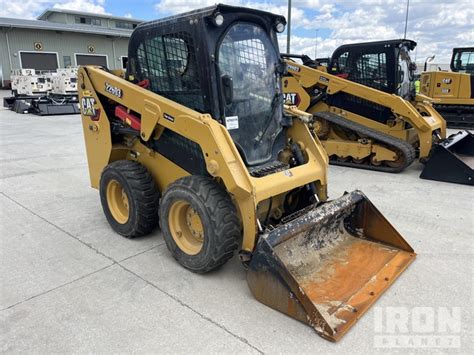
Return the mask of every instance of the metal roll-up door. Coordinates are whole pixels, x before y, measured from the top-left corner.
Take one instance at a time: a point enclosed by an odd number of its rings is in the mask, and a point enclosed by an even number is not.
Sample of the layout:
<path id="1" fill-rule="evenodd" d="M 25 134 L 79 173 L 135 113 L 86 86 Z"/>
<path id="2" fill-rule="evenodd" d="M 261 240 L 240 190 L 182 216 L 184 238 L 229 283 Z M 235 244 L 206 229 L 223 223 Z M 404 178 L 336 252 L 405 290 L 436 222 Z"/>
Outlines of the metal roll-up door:
<path id="1" fill-rule="evenodd" d="M 105 55 L 94 55 L 76 54 L 76 62 L 78 66 L 81 65 L 96 65 L 100 66 L 107 67 L 107 56 Z"/>
<path id="2" fill-rule="evenodd" d="M 21 67 L 27 69 L 33 69 L 41 71 L 54 71 L 59 67 L 56 53 L 42 53 L 24 52 L 20 52 L 21 63 Z"/>

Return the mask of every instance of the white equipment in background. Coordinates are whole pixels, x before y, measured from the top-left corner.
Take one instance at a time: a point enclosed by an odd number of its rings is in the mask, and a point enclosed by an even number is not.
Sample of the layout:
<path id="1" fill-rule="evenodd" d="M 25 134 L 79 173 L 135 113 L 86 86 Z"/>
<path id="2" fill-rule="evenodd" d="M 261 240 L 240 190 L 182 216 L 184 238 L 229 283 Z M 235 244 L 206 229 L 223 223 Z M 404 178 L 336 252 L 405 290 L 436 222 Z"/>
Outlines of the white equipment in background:
<path id="1" fill-rule="evenodd" d="M 39 115 L 53 115 L 76 114 L 80 112 L 79 108 L 77 90 L 77 68 L 65 68 L 52 72 L 39 73 L 32 69 L 17 69 L 12 71 L 11 79 L 12 97 L 3 97 L 3 106 L 8 108 L 18 113 L 33 113 Z"/>
<path id="2" fill-rule="evenodd" d="M 77 94 L 77 76 L 78 68 L 60 68 L 62 69 L 57 69 L 57 72 L 53 76 L 52 89 L 52 93 L 58 95 L 70 95 Z"/>
<path id="3" fill-rule="evenodd" d="M 41 75 L 40 78 L 44 79 L 44 83 L 47 89 L 48 93 L 52 91 L 53 85 L 53 79 L 56 74 L 52 72 L 48 72 Z"/>
<path id="4" fill-rule="evenodd" d="M 49 85 L 46 84 L 46 81 L 43 75 L 37 75 L 35 69 L 16 69 L 11 71 L 11 84 L 12 90 L 15 95 L 43 95 L 47 93 L 49 89 Z"/>

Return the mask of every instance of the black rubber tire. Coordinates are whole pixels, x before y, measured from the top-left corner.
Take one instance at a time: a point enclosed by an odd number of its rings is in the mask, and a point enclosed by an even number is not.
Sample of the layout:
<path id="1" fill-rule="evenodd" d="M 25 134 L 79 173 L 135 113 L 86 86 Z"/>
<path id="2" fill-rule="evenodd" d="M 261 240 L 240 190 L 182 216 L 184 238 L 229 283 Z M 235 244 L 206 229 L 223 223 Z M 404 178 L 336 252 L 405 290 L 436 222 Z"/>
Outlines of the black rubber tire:
<path id="1" fill-rule="evenodd" d="M 111 163 L 105 167 L 101 176 L 99 189 L 102 207 L 105 215 L 109 223 L 115 232 L 127 238 L 133 238 L 143 236 L 148 234 L 158 225 L 158 204 L 160 195 L 158 190 L 151 175 L 144 166 L 134 161 L 124 160 L 120 160 Z M 126 193 L 129 201 L 129 217 L 127 222 L 122 224 L 115 220 L 109 209 L 106 194 L 106 188 L 109 181 L 114 179 L 119 182 Z"/>
<path id="2" fill-rule="evenodd" d="M 232 258 L 239 246 L 241 238 L 240 220 L 237 215 L 237 210 L 228 193 L 216 182 L 212 178 L 203 176 L 189 176 L 179 179 L 170 185 L 164 193 L 160 203 L 159 219 L 165 242 L 172 255 L 182 266 L 196 273 L 205 273 L 218 268 Z M 189 203 L 198 214 L 202 222 L 204 233 L 204 241 L 201 250 L 195 255 L 190 255 L 181 250 L 174 240 L 169 227 L 169 212 L 173 202 L 183 200 Z"/>

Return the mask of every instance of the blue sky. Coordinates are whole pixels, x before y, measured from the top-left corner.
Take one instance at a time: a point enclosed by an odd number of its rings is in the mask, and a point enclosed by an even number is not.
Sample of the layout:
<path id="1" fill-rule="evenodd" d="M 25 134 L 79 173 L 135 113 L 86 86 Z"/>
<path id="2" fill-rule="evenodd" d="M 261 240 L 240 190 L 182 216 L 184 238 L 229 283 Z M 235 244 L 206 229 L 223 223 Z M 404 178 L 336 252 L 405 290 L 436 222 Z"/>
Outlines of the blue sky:
<path id="1" fill-rule="evenodd" d="M 403 37 L 406 6 L 406 0 L 293 0 L 292 52 L 323 56 L 329 56 L 340 44 L 399 38 Z M 443 1 L 439 0 L 411 0 L 407 37 L 419 42 L 415 54 L 419 62 L 436 53 L 435 63 L 448 63 L 452 47 L 474 46 L 474 0 Z M 0 0 L 0 17 L 36 18 L 45 8 L 55 7 L 99 13 L 107 13 L 118 16 L 128 16 L 145 20 L 150 20 L 217 3 L 212 0 L 143 0 L 139 1 L 105 0 Z M 247 6 L 286 15 L 287 7 L 287 0 L 236 0 L 222 2 L 232 5 Z M 286 37 L 281 35 L 280 43 L 284 50 Z"/>

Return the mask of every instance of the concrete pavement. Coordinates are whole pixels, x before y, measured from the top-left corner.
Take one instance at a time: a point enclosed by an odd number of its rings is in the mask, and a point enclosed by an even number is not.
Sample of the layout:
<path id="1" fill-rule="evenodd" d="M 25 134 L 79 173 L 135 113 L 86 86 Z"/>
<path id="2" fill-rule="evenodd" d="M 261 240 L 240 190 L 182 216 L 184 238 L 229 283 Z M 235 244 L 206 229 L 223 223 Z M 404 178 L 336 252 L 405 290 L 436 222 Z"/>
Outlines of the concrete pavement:
<path id="1" fill-rule="evenodd" d="M 0 108 L 0 273 L 1 277 L 0 318 L 1 328 L 0 351 L 8 353 L 29 352 L 102 352 L 221 353 L 317 353 L 444 352 L 473 353 L 473 296 L 474 292 L 473 237 L 474 196 L 472 187 L 418 179 L 421 167 L 417 162 L 402 174 L 395 175 L 335 167 L 330 168 L 330 196 L 334 198 L 356 188 L 363 191 L 413 247 L 418 254 L 417 260 L 338 344 L 332 344 L 317 336 L 312 329 L 261 304 L 252 297 L 245 281 L 245 271 L 236 257 L 218 271 L 205 275 L 196 275 L 179 266 L 167 251 L 159 230 L 144 238 L 129 240 L 116 235 L 108 225 L 102 212 L 98 192 L 90 187 L 80 119 L 79 115 L 42 117 L 16 114 Z M 399 339 L 423 337 L 427 343 L 413 348 L 399 348 L 386 342 L 391 335 Z M 433 341 L 447 342 L 448 338 L 460 341 L 450 348 L 440 348 Z M 394 325 L 394 317 L 400 320 Z"/>

